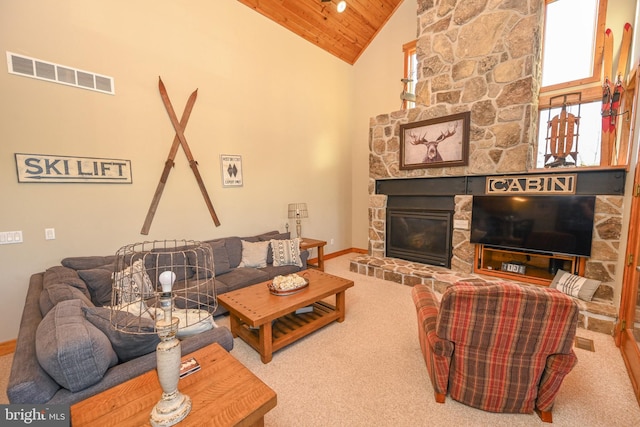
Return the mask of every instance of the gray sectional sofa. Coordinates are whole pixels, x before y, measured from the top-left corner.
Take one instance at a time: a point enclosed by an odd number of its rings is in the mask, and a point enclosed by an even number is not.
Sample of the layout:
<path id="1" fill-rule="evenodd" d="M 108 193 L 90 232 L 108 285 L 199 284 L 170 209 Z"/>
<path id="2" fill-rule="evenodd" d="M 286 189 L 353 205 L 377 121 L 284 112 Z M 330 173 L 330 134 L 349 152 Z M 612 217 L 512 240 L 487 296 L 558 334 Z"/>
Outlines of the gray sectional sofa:
<path id="1" fill-rule="evenodd" d="M 67 257 L 58 265 L 31 276 L 20 325 L 7 391 L 10 402 L 20 404 L 73 404 L 155 368 L 156 362 L 155 347 L 158 339 L 154 334 L 138 336 L 133 344 L 107 326 L 110 301 L 114 256 Z M 216 293 L 220 294 L 271 279 L 277 275 L 289 274 L 305 269 L 309 252 L 303 251 L 295 255 L 297 262 L 291 262 L 278 251 L 275 261 L 271 240 L 275 240 L 275 247 L 283 248 L 281 242 L 290 242 L 289 234 L 273 231 L 250 237 L 230 237 L 203 242 L 212 246 L 216 279 Z M 182 354 L 187 354 L 216 341 L 229 351 L 233 348 L 233 337 L 227 327 L 217 327 L 182 339 Z M 261 255 L 263 259 L 254 264 L 256 256 L 250 252 L 258 248 L 263 252 L 266 245 L 267 251 Z M 226 310 L 219 306 L 214 315 L 224 314 Z"/>

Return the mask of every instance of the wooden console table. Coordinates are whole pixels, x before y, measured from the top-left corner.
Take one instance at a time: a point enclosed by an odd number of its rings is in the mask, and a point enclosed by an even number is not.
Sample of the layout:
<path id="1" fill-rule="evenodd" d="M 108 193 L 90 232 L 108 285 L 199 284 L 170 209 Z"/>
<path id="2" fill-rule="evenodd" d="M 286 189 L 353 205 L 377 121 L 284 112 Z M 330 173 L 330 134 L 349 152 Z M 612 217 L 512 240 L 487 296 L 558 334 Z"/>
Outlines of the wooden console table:
<path id="1" fill-rule="evenodd" d="M 192 399 L 192 409 L 187 417 L 178 424 L 182 427 L 194 426 L 264 426 L 264 414 L 276 406 L 277 400 L 276 393 L 218 344 L 215 343 L 182 357 L 194 357 L 202 367 L 199 371 L 180 379 L 179 390 Z M 161 397 L 162 392 L 158 380 L 157 372 L 155 369 L 71 406 L 71 420 L 73 427 L 86 426 L 149 426 L 149 416 L 152 409 Z"/>
<path id="2" fill-rule="evenodd" d="M 305 250 L 316 248 L 318 253 L 316 265 L 308 264 L 308 267 L 313 268 L 319 269 L 320 271 L 324 271 L 324 246 L 328 243 L 325 241 L 318 240 L 301 237 L 300 249 Z"/>

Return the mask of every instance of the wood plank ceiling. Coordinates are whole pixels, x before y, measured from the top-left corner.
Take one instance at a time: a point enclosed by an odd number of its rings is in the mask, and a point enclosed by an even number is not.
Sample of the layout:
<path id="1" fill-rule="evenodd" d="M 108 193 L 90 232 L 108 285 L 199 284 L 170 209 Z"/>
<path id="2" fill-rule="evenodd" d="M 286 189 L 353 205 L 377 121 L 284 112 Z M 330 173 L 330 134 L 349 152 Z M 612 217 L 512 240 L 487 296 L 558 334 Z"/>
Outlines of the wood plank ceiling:
<path id="1" fill-rule="evenodd" d="M 237 0 L 307 40 L 348 63 L 353 65 L 391 16 L 403 0 L 346 0 L 348 8 L 342 13 L 338 13 L 336 7 L 338 0 L 323 2 L 319 0 Z"/>

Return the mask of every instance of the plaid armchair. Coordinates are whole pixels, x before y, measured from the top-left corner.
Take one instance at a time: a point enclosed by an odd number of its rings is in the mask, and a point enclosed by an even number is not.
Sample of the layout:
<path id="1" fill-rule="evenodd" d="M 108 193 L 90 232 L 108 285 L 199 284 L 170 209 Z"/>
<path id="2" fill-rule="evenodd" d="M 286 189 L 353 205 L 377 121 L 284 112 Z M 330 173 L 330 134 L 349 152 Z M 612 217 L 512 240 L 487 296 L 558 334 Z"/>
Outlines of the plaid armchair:
<path id="1" fill-rule="evenodd" d="M 447 392 L 455 400 L 470 406 L 492 412 L 531 413 L 535 410 L 543 421 L 552 422 L 551 410 L 563 379 L 578 362 L 572 348 L 578 320 L 578 307 L 571 297 L 553 289 L 502 282 L 482 285 L 460 282 L 446 289 L 439 304 L 434 293 L 425 285 L 416 285 L 411 291 L 417 312 L 420 343 L 437 402 L 444 403 Z"/>

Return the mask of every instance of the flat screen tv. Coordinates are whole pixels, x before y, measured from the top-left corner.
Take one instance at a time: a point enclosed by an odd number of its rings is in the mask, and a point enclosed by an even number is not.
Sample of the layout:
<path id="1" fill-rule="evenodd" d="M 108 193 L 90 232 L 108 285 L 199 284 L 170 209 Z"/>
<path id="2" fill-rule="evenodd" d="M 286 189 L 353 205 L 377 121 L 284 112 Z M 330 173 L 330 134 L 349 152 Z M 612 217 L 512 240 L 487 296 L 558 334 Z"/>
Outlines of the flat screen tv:
<path id="1" fill-rule="evenodd" d="M 470 243 L 482 244 L 509 249 L 518 249 L 544 253 L 552 253 L 590 257 L 594 220 L 595 196 L 564 195 L 552 196 L 508 196 L 487 195 L 473 197 Z"/>

